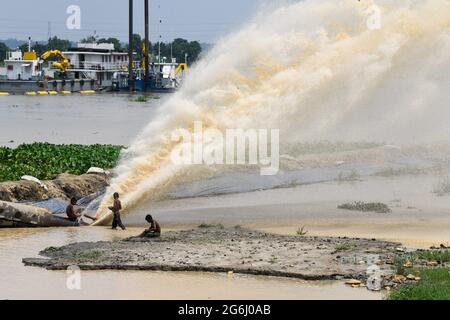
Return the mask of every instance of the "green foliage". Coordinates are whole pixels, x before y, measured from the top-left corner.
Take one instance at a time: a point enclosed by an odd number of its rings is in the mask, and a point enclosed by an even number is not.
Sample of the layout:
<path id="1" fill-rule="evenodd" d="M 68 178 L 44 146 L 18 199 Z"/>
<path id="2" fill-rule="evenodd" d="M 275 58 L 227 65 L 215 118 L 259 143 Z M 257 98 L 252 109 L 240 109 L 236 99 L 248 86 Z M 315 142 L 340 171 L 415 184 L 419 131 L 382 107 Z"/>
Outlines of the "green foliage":
<path id="1" fill-rule="evenodd" d="M 445 249 L 447 250 L 420 250 L 414 253 L 418 259 L 429 261 L 436 261 L 442 263 L 450 262 L 450 250 Z"/>
<path id="2" fill-rule="evenodd" d="M 54 50 L 67 51 L 72 45 L 71 46 L 71 41 L 62 39 L 57 38 L 59 37 L 54 36 L 48 40 L 47 46 L 48 50 Z"/>
<path id="3" fill-rule="evenodd" d="M 67 40 L 61 39 L 55 36 L 55 37 L 50 38 L 47 42 L 47 43 L 36 42 L 32 45 L 31 49 L 36 52 L 39 56 L 43 54 L 45 52 L 50 50 L 54 50 L 67 51 L 72 45 L 71 41 Z M 25 43 L 18 47 L 23 52 L 29 51 L 28 50 L 28 43 Z"/>
<path id="4" fill-rule="evenodd" d="M 122 50 L 122 46 L 120 40 L 116 38 L 110 37 L 108 38 L 102 38 L 97 41 L 98 44 L 105 43 L 110 43 L 114 44 L 114 47 L 116 51 L 120 51 Z"/>
<path id="5" fill-rule="evenodd" d="M 133 101 L 136 102 L 148 102 L 149 98 L 148 97 L 144 95 L 140 95 L 140 96 L 135 97 Z"/>
<path id="6" fill-rule="evenodd" d="M 84 43 L 82 44 L 89 43 L 97 43 L 97 37 L 95 35 L 91 35 L 87 37 L 80 40 L 80 43 Z"/>
<path id="7" fill-rule="evenodd" d="M 303 236 L 307 235 L 308 231 L 307 231 L 305 226 L 303 226 L 296 231 L 298 232 L 296 232 L 298 236 Z"/>
<path id="8" fill-rule="evenodd" d="M 99 258 L 105 253 L 99 250 L 86 250 L 88 251 L 84 251 L 77 253 L 76 258 L 82 260 L 94 260 Z"/>
<path id="9" fill-rule="evenodd" d="M 0 62 L 3 62 L 5 60 L 7 51 L 9 51 L 9 48 L 4 43 L 0 42 Z"/>
<path id="10" fill-rule="evenodd" d="M 57 175 L 61 173 L 68 173 L 78 175 L 84 174 L 90 167 L 111 168 L 116 167 L 123 146 L 103 145 L 56 145 L 44 143 L 35 143 L 31 144 L 21 145 L 14 149 L 4 147 L 0 147 L 0 182 L 5 181 L 14 181 L 18 180 L 25 175 L 30 175 L 42 180 L 47 180 L 52 179 Z"/>
<path id="11" fill-rule="evenodd" d="M 354 242 L 344 242 L 346 243 L 337 244 L 335 248 L 336 251 L 349 251 L 357 248 L 357 244 Z"/>
<path id="12" fill-rule="evenodd" d="M 185 54 L 188 54 L 187 58 L 188 64 L 192 64 L 196 62 L 199 58 L 202 51 L 200 43 L 196 41 L 189 42 L 188 40 L 177 38 L 171 43 L 161 43 L 161 56 L 169 59 L 172 55 L 176 59 L 178 63 L 185 63 Z M 156 55 L 158 54 L 158 45 L 157 43 L 153 45 L 153 54 Z"/>
<path id="13" fill-rule="evenodd" d="M 422 269 L 415 272 L 421 279 L 418 283 L 407 285 L 391 292 L 388 297 L 389 300 L 450 300 L 450 268 L 436 268 L 434 269 Z"/>

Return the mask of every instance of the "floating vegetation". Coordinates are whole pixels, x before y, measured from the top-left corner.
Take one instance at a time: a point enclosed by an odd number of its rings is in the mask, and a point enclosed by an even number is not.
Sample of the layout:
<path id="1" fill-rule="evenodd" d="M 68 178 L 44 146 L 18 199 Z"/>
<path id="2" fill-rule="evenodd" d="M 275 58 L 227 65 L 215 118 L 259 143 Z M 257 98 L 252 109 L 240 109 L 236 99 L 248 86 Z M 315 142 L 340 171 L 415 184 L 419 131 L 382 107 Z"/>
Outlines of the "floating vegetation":
<path id="1" fill-rule="evenodd" d="M 352 203 L 348 203 L 338 206 L 338 210 L 339 209 L 354 211 L 366 212 L 385 213 L 390 213 L 391 209 L 386 204 L 380 203 L 369 203 L 359 202 L 356 202 Z"/>
<path id="2" fill-rule="evenodd" d="M 434 187 L 432 192 L 438 196 L 442 196 L 449 195 L 450 193 L 450 178 L 448 177 L 446 177 L 438 182 Z"/>
<path id="3" fill-rule="evenodd" d="M 41 180 L 50 180 L 59 174 L 64 173 L 79 175 L 86 173 L 89 168 L 93 167 L 108 168 L 112 168 L 116 166 L 123 146 L 105 145 L 56 145 L 45 143 L 35 143 L 33 144 L 25 144 L 13 149 L 5 147 L 0 147 L 0 182 L 9 181 L 16 181 L 26 174 L 37 178 Z"/>
<path id="4" fill-rule="evenodd" d="M 143 103 L 148 102 L 148 101 L 153 99 L 155 100 L 160 99 L 160 97 L 155 95 L 138 95 L 140 96 L 136 96 L 133 100 L 135 102 L 139 102 Z"/>

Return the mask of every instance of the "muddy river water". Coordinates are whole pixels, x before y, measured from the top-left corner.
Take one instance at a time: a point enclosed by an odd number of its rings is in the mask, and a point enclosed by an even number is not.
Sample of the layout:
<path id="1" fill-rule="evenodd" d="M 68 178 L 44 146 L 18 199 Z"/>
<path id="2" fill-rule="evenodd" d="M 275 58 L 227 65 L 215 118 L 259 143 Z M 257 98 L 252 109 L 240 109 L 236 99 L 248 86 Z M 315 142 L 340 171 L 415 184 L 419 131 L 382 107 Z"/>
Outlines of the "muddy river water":
<path id="1" fill-rule="evenodd" d="M 140 233 L 144 227 L 142 223 L 144 215 L 151 212 L 161 222 L 164 230 L 196 227 L 201 223 L 221 223 L 227 226 L 241 225 L 247 227 L 281 234 L 294 234 L 298 228 L 304 226 L 310 235 L 353 236 L 399 241 L 408 246 L 419 247 L 449 243 L 450 216 L 448 212 L 450 197 L 438 197 L 432 192 L 441 175 L 432 174 L 379 177 L 370 176 L 376 171 L 365 163 L 361 168 L 350 163 L 348 168 L 339 167 L 339 171 L 359 169 L 360 177 L 354 181 L 333 181 L 340 172 L 320 165 L 313 171 L 296 171 L 279 175 L 279 181 L 262 182 L 248 175 L 220 175 L 199 183 L 193 182 L 175 190 L 174 198 L 156 203 L 144 203 L 133 212 L 123 217 L 128 228 L 126 232 L 114 232 L 105 227 L 91 227 L 79 229 L 22 229 L 0 230 L 0 299 L 249 299 L 382 299 L 384 294 L 346 287 L 342 282 L 310 282 L 289 279 L 223 274 L 116 271 L 83 271 L 81 275 L 81 290 L 69 290 L 66 285 L 67 273 L 22 266 L 22 258 L 38 256 L 39 251 L 50 246 L 59 246 L 75 242 L 88 241 L 116 240 Z M 39 142 L 62 143 L 106 143 L 127 145 L 152 118 L 157 108 L 166 97 L 152 99 L 145 103 L 134 102 L 129 95 L 96 95 L 83 97 L 75 95 L 67 97 L 56 96 L 40 97 L 8 96 L 0 98 L 0 145 L 13 147 L 21 143 Z M 337 205 L 351 201 L 378 201 L 388 204 L 392 209 L 392 214 L 384 215 L 337 210 Z M 299 180 L 310 183 L 286 188 L 278 188 L 289 183 Z M 355 152 L 359 164 L 365 153 Z M 329 157 L 332 164 L 340 158 Z M 240 183 L 235 176 L 245 177 Z M 402 152 L 402 164 L 407 159 Z M 223 188 L 216 193 L 217 186 Z M 382 151 L 376 149 L 375 155 Z"/>

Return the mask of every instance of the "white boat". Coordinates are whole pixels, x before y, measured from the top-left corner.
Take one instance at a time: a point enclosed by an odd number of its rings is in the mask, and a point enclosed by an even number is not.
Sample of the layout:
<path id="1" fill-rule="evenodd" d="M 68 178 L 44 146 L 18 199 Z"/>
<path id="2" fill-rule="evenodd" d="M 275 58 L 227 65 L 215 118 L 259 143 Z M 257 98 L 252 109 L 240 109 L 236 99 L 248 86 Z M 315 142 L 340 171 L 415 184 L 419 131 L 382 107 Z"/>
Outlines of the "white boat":
<path id="1" fill-rule="evenodd" d="M 76 48 L 72 48 L 67 51 L 63 52 L 64 56 L 70 60 L 70 66 L 67 72 L 70 76 L 68 77 L 78 80 L 94 80 L 99 87 L 105 89 L 112 89 L 113 79 L 114 74 L 128 69 L 128 53 L 115 51 L 113 43 L 104 43 L 100 44 L 94 43 L 79 43 Z"/>

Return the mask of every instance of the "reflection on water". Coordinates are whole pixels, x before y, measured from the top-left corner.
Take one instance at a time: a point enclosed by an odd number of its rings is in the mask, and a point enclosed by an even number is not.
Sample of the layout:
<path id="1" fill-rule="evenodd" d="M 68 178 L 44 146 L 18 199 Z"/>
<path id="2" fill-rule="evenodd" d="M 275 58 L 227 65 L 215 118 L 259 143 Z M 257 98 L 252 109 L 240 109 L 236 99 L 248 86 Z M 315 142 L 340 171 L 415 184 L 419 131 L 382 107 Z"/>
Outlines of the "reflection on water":
<path id="1" fill-rule="evenodd" d="M 66 288 L 67 276 L 65 272 L 44 270 L 39 268 L 26 267 L 21 264 L 22 257 L 36 257 L 39 251 L 49 246 L 58 246 L 74 242 L 87 241 L 115 240 L 135 234 L 142 228 L 132 228 L 124 232 L 114 232 L 106 228 L 64 229 L 22 229 L 0 230 L 0 250 L 1 254 L 0 273 L 0 299 L 380 299 L 381 295 L 371 293 L 365 290 L 347 288 L 342 283 L 330 282 L 310 282 L 288 279 L 235 275 L 231 278 L 224 274 L 182 273 L 132 271 L 83 271 L 81 275 L 81 291 L 71 291 Z"/>

